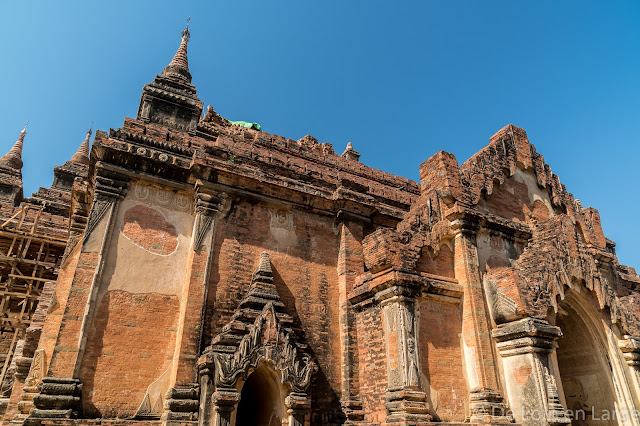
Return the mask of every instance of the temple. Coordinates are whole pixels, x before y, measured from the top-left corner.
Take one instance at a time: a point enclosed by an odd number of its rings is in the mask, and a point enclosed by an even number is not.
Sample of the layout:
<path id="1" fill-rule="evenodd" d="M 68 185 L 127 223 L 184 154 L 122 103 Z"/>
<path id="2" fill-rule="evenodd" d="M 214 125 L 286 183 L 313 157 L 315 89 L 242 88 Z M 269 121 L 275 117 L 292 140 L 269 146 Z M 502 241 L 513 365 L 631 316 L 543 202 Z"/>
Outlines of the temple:
<path id="1" fill-rule="evenodd" d="M 460 424 L 585 425 L 608 424 L 639 425 L 640 387 L 640 278 L 633 268 L 618 264 L 614 243 L 604 236 L 598 212 L 574 199 L 528 139 L 524 130 L 510 124 L 499 130 L 479 152 L 463 163 L 443 150 L 420 164 L 420 183 L 365 166 L 350 142 L 342 154 L 308 134 L 297 141 L 231 123 L 199 99 L 189 71 L 187 50 L 190 34 L 186 28 L 174 58 L 143 90 L 137 117 L 125 119 L 122 128 L 97 132 L 90 146 L 91 130 L 69 162 L 55 168 L 53 184 L 24 199 L 22 181 L 22 148 L 27 130 L 0 160 L 0 288 L 3 424 L 52 425 L 393 425 Z"/>

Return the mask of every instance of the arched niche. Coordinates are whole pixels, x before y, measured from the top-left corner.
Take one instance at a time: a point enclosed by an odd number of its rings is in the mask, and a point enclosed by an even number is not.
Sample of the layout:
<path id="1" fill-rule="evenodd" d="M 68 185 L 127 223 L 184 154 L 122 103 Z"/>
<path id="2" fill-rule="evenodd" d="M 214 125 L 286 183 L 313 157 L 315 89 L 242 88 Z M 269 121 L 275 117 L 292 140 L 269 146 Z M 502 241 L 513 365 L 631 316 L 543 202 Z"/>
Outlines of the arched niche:
<path id="1" fill-rule="evenodd" d="M 226 334 L 230 328 L 219 336 L 219 341 L 233 343 L 226 348 L 235 348 L 233 352 L 208 349 L 199 359 L 201 402 L 199 418 L 200 425 L 229 426 L 244 424 L 255 425 L 259 424 L 272 425 L 274 421 L 291 426 L 303 426 L 310 409 L 310 396 L 308 392 L 312 374 L 316 367 L 309 354 L 296 344 L 293 332 L 280 324 L 272 302 L 268 302 L 252 324 L 243 325 L 241 329 L 249 331 L 240 339 L 234 339 Z M 255 413 L 243 412 L 254 409 Z M 236 329 L 240 329 L 240 324 L 235 324 Z"/>
<path id="2" fill-rule="evenodd" d="M 309 388 L 316 366 L 306 344 L 301 341 L 294 329 L 293 320 L 284 310 L 284 305 L 273 283 L 273 273 L 268 253 L 263 252 L 248 291 L 229 321 L 213 339 L 210 347 L 206 348 L 198 361 L 200 389 L 199 425 L 235 426 L 237 415 L 244 424 L 272 424 L 275 415 L 290 426 L 303 426 L 310 409 L 310 397 Z M 239 413 L 239 409 L 255 409 L 256 413 Z"/>

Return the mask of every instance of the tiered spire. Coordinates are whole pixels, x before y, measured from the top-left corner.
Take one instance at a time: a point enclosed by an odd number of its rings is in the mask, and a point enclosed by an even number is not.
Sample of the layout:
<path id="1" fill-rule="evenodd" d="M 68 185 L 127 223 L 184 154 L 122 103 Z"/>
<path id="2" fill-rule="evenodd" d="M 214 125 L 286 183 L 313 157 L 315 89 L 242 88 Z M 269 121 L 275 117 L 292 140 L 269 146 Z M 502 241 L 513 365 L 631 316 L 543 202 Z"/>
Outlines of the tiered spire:
<path id="1" fill-rule="evenodd" d="M 24 128 L 21 132 L 18 139 L 8 153 L 0 158 L 0 162 L 15 169 L 19 170 L 23 167 L 22 155 L 23 143 L 27 128 L 28 122 Z"/>
<path id="2" fill-rule="evenodd" d="M 184 68 L 188 70 L 188 65 L 187 48 L 188 42 L 190 38 L 189 25 L 190 17 L 187 22 L 187 26 L 182 33 L 181 43 L 175 55 L 170 64 L 170 65 L 179 66 Z"/>
<path id="3" fill-rule="evenodd" d="M 73 163 L 87 165 L 89 164 L 89 156 L 90 138 L 92 134 L 92 129 L 90 128 L 87 132 L 84 140 L 78 149 L 77 152 L 73 155 L 71 160 Z"/>
<path id="4" fill-rule="evenodd" d="M 164 69 L 162 74 L 165 76 L 170 76 L 185 79 L 189 82 L 191 82 L 191 76 L 188 65 L 188 56 L 187 52 L 188 42 L 190 38 L 189 25 L 190 17 L 188 18 L 186 27 L 182 32 L 181 43 L 172 60 L 168 66 Z"/>
<path id="5" fill-rule="evenodd" d="M 203 103 L 197 98 L 196 88 L 191 82 L 192 78 L 188 66 L 187 47 L 190 36 L 188 21 L 187 26 L 183 31 L 180 45 L 170 64 L 165 67 L 160 75 L 156 76 L 153 82 L 144 86 L 143 93 L 138 111 L 137 119 L 145 123 L 154 123 L 180 131 L 195 135 L 197 126 L 202 114 Z"/>

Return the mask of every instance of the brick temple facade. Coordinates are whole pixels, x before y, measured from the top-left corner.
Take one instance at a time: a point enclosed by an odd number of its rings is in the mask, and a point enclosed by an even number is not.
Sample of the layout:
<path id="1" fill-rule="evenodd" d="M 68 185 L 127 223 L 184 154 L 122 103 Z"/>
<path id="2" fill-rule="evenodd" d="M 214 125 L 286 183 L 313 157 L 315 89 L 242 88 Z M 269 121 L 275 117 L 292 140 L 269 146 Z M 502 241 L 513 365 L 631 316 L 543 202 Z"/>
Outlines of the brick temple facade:
<path id="1" fill-rule="evenodd" d="M 45 283 L 19 354 L 3 424 L 286 425 L 417 425 L 435 422 L 546 425 L 591 424 L 640 425 L 638 417 L 602 420 L 606 412 L 630 413 L 640 407 L 640 279 L 634 269 L 618 264 L 613 243 L 604 236 L 597 210 L 580 206 L 536 151 L 524 130 L 510 124 L 497 132 L 479 152 L 462 164 L 443 150 L 420 164 L 420 183 L 365 166 L 350 143 L 342 154 L 309 135 L 296 141 L 230 123 L 199 99 L 187 63 L 188 28 L 171 63 L 143 89 L 137 118 L 126 118 L 121 129 L 97 132 L 88 156 L 88 137 L 72 160 L 58 169 L 53 185 L 22 201 L 21 158 L 16 147 L 0 161 L 3 218 L 11 216 L 19 204 L 41 205 L 51 221 L 50 231 L 64 238 L 65 248 L 55 260 L 57 278 Z"/>

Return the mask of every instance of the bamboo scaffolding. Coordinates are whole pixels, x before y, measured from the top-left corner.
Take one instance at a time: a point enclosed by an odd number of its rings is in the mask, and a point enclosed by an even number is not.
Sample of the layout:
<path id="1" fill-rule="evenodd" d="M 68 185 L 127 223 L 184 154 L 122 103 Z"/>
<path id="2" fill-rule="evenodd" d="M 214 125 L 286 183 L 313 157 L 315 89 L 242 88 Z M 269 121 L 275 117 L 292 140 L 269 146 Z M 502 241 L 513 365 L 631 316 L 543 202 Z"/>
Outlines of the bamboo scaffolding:
<path id="1" fill-rule="evenodd" d="M 24 337 L 45 283 L 56 280 L 58 266 L 66 244 L 65 240 L 57 236 L 50 236 L 37 230 L 44 208 L 40 206 L 23 205 L 16 213 L 0 225 L 0 383 L 4 383 L 15 352 L 17 342 Z"/>

